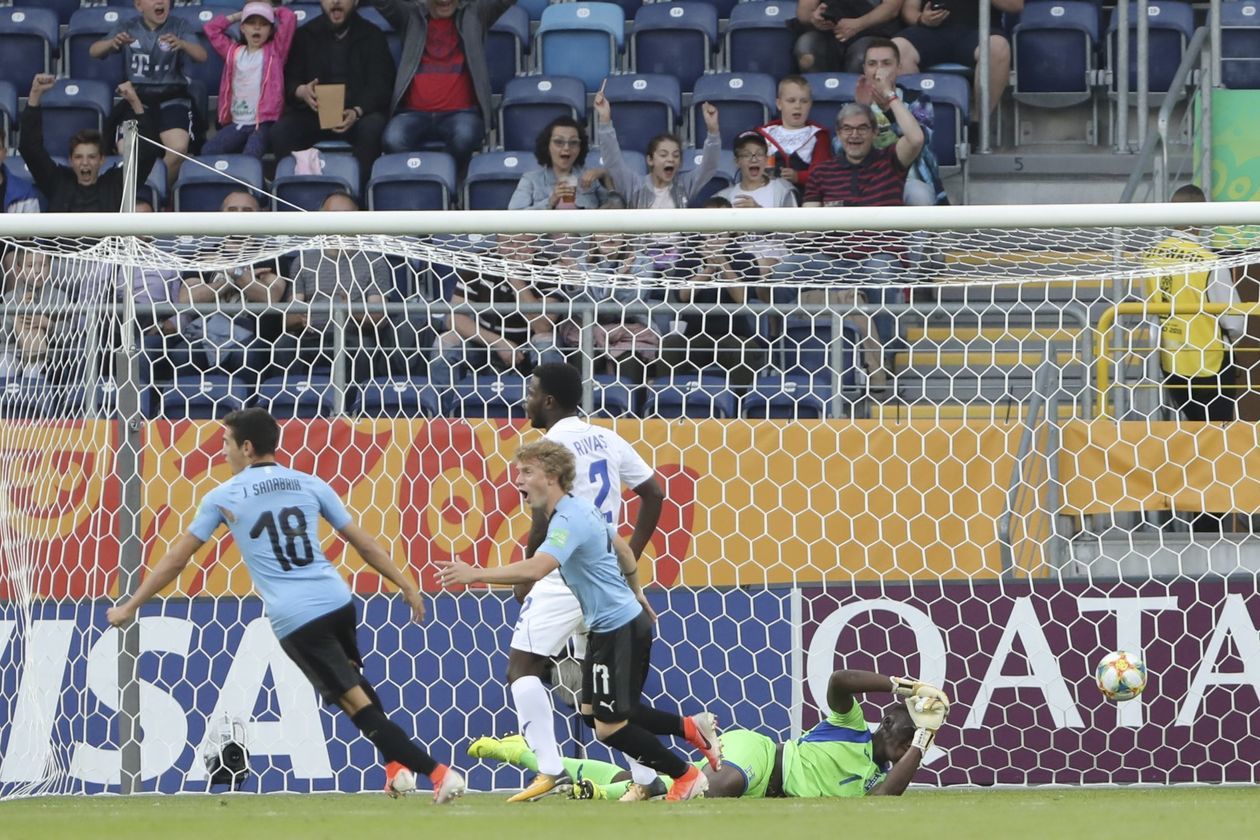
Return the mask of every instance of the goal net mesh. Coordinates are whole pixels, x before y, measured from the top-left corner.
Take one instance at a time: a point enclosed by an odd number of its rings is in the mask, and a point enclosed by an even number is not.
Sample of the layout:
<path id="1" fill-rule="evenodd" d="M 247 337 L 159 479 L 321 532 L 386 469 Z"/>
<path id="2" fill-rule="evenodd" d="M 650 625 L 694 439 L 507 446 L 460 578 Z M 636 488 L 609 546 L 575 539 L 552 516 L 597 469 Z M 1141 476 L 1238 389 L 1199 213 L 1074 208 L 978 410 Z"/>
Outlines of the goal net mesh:
<path id="1" fill-rule="evenodd" d="M 385 778 L 372 744 L 325 706 L 277 645 L 232 539 L 220 532 L 129 633 L 109 629 L 103 614 L 129 584 L 128 548 L 148 568 L 189 525 L 201 496 L 229 476 L 218 418 L 241 406 L 265 406 L 282 421 L 282 461 L 329 481 L 368 532 L 379 534 L 432 598 L 421 626 L 325 525 L 324 549 L 357 594 L 365 674 L 393 718 L 482 790 L 520 786 L 521 771 L 468 758 L 469 740 L 517 728 L 503 677 L 517 603 L 502 589 L 440 590 L 433 562 L 453 557 L 488 566 L 520 559 L 528 521 L 508 471 L 515 448 L 538 435 L 523 413 L 531 368 L 549 360 L 578 365 L 589 384 L 582 411 L 626 438 L 657 472 L 666 503 L 640 569 L 660 618 L 647 692 L 654 703 L 787 740 L 826 717 L 826 677 L 838 667 L 914 676 L 942 685 L 957 702 L 916 782 L 939 785 L 1254 781 L 1260 749 L 1260 639 L 1256 632 L 1260 450 L 1248 381 L 1246 308 L 1205 292 L 1204 273 L 1244 281 L 1254 258 L 1249 229 L 1075 228 L 798 232 L 739 230 L 738 214 L 693 211 L 706 229 L 668 233 L 341 235 L 331 213 L 325 235 L 268 235 L 202 236 L 137 236 L 5 238 L 0 389 L 0 796 L 117 791 L 132 770 L 145 791 L 209 790 L 204 756 L 233 730 L 248 752 L 247 791 L 380 790 Z M 1143 655 L 1152 677 L 1145 695 L 1122 705 L 1105 702 L 1092 681 L 1095 662 L 1115 648 Z M 564 750 L 605 754 L 557 695 Z M 632 529 L 640 505 L 629 488 L 601 487 L 625 495 L 622 532 Z M 874 722 L 890 696 L 867 696 L 862 707 Z"/>

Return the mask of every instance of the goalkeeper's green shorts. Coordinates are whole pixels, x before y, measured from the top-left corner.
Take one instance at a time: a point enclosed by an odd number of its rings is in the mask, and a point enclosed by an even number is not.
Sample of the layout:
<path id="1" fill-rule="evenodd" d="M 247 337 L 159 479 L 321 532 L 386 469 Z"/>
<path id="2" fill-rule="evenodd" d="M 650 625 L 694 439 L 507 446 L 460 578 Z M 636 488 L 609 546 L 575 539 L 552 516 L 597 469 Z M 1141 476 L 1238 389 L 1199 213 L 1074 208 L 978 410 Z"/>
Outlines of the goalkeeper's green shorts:
<path id="1" fill-rule="evenodd" d="M 774 763 L 777 747 L 776 743 L 768 737 L 752 731 L 740 729 L 729 729 L 720 734 L 723 753 L 723 767 L 730 766 L 739 770 L 744 777 L 746 786 L 741 798 L 764 798 Z M 701 768 L 707 763 L 703 760 L 695 763 Z"/>

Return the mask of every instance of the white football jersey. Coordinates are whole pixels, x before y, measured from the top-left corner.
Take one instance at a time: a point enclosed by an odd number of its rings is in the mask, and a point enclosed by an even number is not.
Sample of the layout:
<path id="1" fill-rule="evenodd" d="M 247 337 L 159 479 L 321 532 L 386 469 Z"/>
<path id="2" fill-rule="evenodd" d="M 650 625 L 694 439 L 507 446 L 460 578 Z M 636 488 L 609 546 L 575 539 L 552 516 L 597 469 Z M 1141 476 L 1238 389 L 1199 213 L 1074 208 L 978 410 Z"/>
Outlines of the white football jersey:
<path id="1" fill-rule="evenodd" d="M 572 494 L 590 501 L 603 512 L 607 521 L 620 526 L 623 487 L 635 488 L 653 476 L 653 470 L 637 453 L 630 444 L 608 428 L 593 425 L 575 416 L 562 419 L 553 425 L 545 435 L 547 439 L 561 444 L 573 452 L 576 458 L 577 472 Z"/>

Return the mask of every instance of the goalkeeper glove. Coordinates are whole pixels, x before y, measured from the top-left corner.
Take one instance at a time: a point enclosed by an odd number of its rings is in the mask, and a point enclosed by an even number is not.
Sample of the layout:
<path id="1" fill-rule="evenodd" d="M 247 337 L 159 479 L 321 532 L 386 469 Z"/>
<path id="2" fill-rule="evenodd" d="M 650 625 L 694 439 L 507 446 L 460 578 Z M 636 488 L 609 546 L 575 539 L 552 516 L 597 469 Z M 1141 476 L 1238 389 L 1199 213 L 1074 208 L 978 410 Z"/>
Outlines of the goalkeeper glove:
<path id="1" fill-rule="evenodd" d="M 941 690 L 929 684 L 904 677 L 890 677 L 891 690 L 894 695 L 906 698 L 916 697 L 921 698 L 929 698 L 940 701 L 947 709 L 950 703 L 948 696 Z"/>
<path id="2" fill-rule="evenodd" d="M 925 754 L 932 744 L 936 731 L 943 725 L 949 708 L 947 704 L 933 697 L 916 697 L 906 698 L 905 703 L 916 729 L 911 745 L 917 747 Z"/>

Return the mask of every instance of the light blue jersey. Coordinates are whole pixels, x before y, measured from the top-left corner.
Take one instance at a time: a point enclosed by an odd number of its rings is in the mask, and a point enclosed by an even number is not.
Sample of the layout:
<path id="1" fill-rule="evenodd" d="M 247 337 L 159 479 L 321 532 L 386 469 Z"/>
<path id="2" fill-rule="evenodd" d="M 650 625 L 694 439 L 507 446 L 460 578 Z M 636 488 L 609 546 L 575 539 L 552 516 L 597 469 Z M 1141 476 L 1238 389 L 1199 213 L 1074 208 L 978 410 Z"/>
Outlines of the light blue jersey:
<path id="1" fill-rule="evenodd" d="M 351 516 L 330 485 L 314 476 L 271 463 L 248 467 L 207 494 L 188 532 L 207 542 L 222 522 L 227 524 L 238 546 L 277 637 L 282 638 L 310 621 L 346 605 L 352 597 L 348 586 L 324 555 L 318 539 L 318 517 L 323 516 L 337 531 L 351 523 Z"/>
<path id="2" fill-rule="evenodd" d="M 601 511 L 589 501 L 566 495 L 557 505 L 549 523 L 547 535 L 538 551 L 554 557 L 559 562 L 561 576 L 578 600 L 588 629 L 593 632 L 610 632 L 636 618 L 642 608 L 623 576 L 613 548 L 614 527 L 608 523 Z"/>

